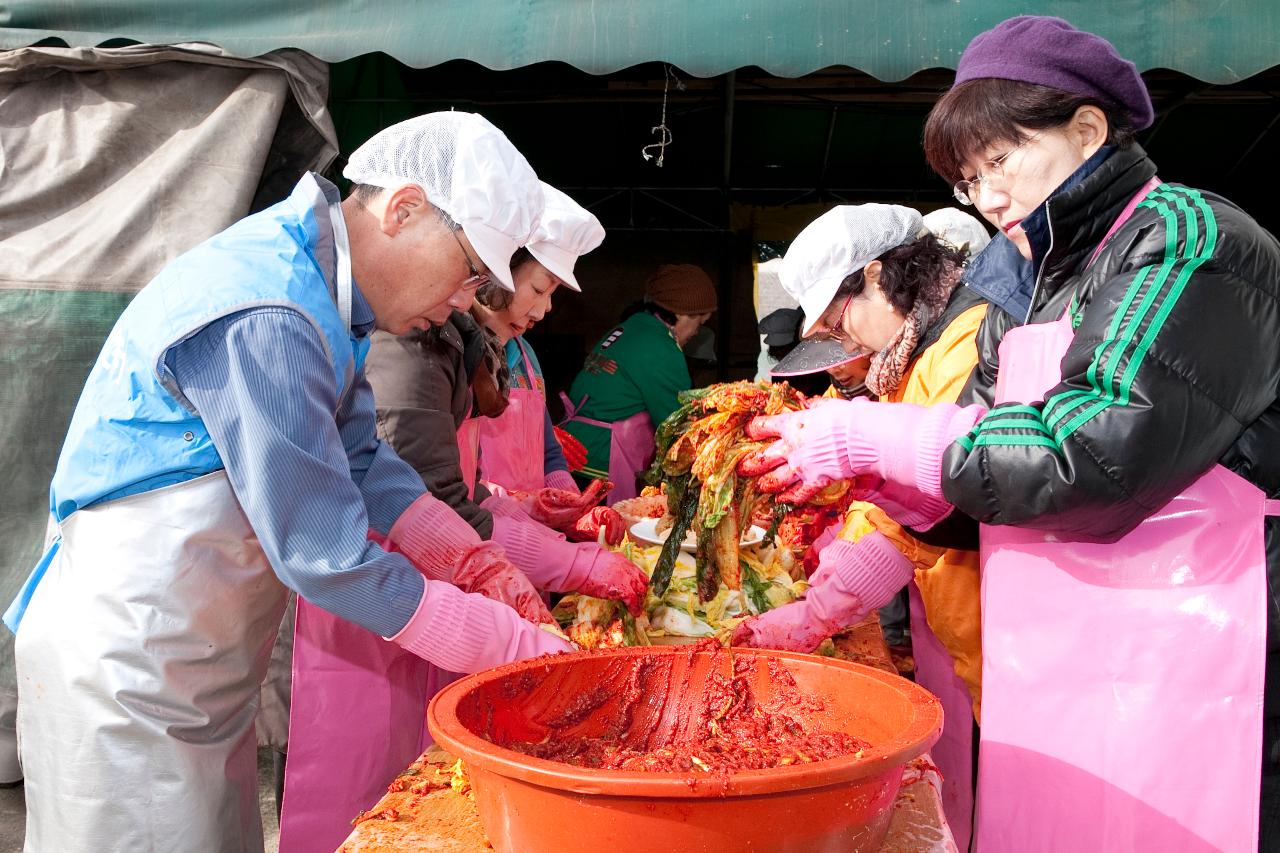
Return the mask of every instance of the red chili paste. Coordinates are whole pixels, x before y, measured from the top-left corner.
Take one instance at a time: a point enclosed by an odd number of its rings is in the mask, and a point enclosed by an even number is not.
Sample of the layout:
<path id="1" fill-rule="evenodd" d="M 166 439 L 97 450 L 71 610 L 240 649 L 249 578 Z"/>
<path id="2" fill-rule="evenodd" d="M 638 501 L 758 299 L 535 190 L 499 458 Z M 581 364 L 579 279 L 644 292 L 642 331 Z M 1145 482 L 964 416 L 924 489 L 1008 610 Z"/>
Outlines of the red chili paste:
<path id="1" fill-rule="evenodd" d="M 583 712 L 598 706 L 608 691 L 599 689 L 586 692 L 561 719 L 549 723 L 553 734 L 541 743 L 510 743 L 509 748 L 539 758 L 585 767 L 653 772 L 692 772 L 724 773 L 740 770 L 766 769 L 829 759 L 860 752 L 870 744 L 846 733 L 819 729 L 807 730 L 801 720 L 825 708 L 820 699 L 802 694 L 787 669 L 772 659 L 767 660 L 768 671 L 777 688 L 766 709 L 756 699 L 750 683 L 755 671 L 752 658 L 734 657 L 731 676 L 717 672 L 710 676 L 698 710 L 699 722 L 679 732 L 671 742 L 651 749 L 626 745 L 626 732 L 613 730 L 597 737 L 559 736 L 555 733 L 582 719 Z M 629 694 L 639 682 L 633 677 L 623 690 Z"/>

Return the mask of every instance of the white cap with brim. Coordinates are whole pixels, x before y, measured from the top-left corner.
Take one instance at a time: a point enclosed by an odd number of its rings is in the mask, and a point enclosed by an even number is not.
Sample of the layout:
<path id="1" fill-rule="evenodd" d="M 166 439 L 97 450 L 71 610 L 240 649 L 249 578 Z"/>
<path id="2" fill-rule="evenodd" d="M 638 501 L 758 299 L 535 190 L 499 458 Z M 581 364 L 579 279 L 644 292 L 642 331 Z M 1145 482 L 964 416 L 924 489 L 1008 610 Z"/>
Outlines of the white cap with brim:
<path id="1" fill-rule="evenodd" d="M 783 288 L 798 300 L 805 316 L 801 335 L 808 335 L 828 308 L 842 281 L 888 251 L 917 237 L 923 230 L 922 218 L 918 211 L 902 205 L 872 204 L 838 206 L 814 220 L 793 241 L 785 254 L 779 275 Z"/>
<path id="2" fill-rule="evenodd" d="M 543 210 L 543 192 L 534 170 L 503 133 L 478 114 L 451 111 L 430 113 L 398 123 L 379 132 L 354 151 L 342 173 L 348 180 L 393 191 L 407 185 L 420 186 L 429 201 L 459 224 L 492 278 L 507 290 L 515 290 L 509 265 L 512 254 L 530 240 Z"/>
<path id="3" fill-rule="evenodd" d="M 849 353 L 845 351 L 838 341 L 802 341 L 770 371 L 771 376 L 782 377 L 805 375 L 820 372 L 850 362 L 870 357 L 864 352 Z"/>
<path id="4" fill-rule="evenodd" d="M 605 236 L 605 231 L 596 217 L 563 192 L 543 182 L 544 206 L 540 222 L 526 248 L 534 258 L 572 290 L 580 292 L 581 288 L 574 274 L 574 267 L 578 258 L 600 246 Z"/>
<path id="5" fill-rule="evenodd" d="M 943 207 L 924 215 L 923 220 L 924 226 L 939 239 L 959 251 L 966 252 L 969 257 L 974 257 L 986 247 L 990 241 L 990 235 L 986 228 L 977 218 L 955 207 Z"/>

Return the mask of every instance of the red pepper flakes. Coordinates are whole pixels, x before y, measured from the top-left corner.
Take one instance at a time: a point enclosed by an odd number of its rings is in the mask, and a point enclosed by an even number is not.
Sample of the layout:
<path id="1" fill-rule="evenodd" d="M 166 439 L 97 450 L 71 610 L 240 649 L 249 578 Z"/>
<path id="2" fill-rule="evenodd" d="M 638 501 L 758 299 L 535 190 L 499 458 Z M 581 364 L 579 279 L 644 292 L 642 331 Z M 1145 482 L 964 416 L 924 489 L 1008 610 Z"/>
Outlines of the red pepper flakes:
<path id="1" fill-rule="evenodd" d="M 397 821 L 399 816 L 398 811 L 394 808 L 386 808 L 376 812 L 367 812 L 361 811 L 352 822 L 352 826 L 356 826 L 366 821 L 373 820 L 383 820 L 391 822 Z"/>

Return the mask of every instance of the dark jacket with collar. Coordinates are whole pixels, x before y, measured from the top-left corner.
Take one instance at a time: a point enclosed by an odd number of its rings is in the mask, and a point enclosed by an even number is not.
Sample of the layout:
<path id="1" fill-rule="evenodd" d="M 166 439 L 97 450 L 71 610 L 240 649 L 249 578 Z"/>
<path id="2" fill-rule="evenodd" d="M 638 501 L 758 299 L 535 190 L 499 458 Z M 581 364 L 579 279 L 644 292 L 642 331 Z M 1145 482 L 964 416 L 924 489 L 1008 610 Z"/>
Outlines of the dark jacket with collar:
<path id="1" fill-rule="evenodd" d="M 1240 209 L 1214 193 L 1166 183 L 1151 193 L 1109 240 L 1093 264 L 1089 257 L 1129 200 L 1157 170 L 1137 145 L 1116 151 L 1076 185 L 1054 196 L 1024 224 L 1032 243 L 1035 278 L 1025 322 L 1053 322 L 1070 310 L 1077 333 L 1062 363 L 1062 380 L 1042 404 L 995 407 L 967 437 L 950 446 L 944 459 L 944 495 L 967 515 L 988 523 L 1011 524 L 1105 542 L 1122 536 L 1219 462 L 1277 498 L 1280 487 L 1280 243 Z M 1270 591 L 1267 681 L 1268 757 L 1277 762 L 1275 718 L 1280 715 L 1280 616 L 1276 593 L 1280 579 L 1280 518 L 1265 522 Z M 990 404 L 999 340 L 1023 319 L 992 308 L 979 334 L 980 362 L 962 399 Z"/>
<path id="2" fill-rule="evenodd" d="M 455 311 L 443 326 L 400 336 L 375 331 L 364 370 L 375 395 L 378 435 L 418 472 L 431 494 L 448 504 L 485 539 L 492 537 L 492 514 L 477 505 L 489 495 L 479 484 L 473 500 L 462 477 L 456 430 L 471 413 L 473 402 L 472 381 L 483 368 L 484 341 L 481 330 L 470 316 Z"/>

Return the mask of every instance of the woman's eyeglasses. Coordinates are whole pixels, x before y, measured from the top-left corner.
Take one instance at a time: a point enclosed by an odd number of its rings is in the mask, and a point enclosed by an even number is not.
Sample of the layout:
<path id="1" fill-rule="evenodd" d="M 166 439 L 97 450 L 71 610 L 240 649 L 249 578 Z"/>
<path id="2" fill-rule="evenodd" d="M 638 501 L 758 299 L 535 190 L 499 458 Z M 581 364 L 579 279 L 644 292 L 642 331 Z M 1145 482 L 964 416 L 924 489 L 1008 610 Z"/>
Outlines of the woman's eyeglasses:
<path id="1" fill-rule="evenodd" d="M 1037 132 L 1009 150 L 1005 154 L 984 163 L 980 168 L 977 175 L 971 180 L 959 180 L 953 186 L 953 197 L 963 205 L 970 206 L 976 203 L 983 184 L 993 178 L 1000 178 L 1004 176 L 1005 166 L 1010 156 L 1039 137 L 1042 132 Z"/>
<path id="2" fill-rule="evenodd" d="M 843 320 L 854 295 L 852 291 L 842 304 L 840 311 L 830 322 L 820 318 L 819 323 L 819 329 L 805 339 L 820 342 L 834 341 L 842 344 L 849 339 L 843 328 Z"/>

